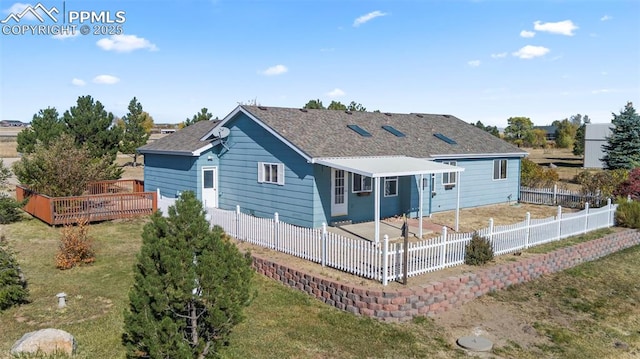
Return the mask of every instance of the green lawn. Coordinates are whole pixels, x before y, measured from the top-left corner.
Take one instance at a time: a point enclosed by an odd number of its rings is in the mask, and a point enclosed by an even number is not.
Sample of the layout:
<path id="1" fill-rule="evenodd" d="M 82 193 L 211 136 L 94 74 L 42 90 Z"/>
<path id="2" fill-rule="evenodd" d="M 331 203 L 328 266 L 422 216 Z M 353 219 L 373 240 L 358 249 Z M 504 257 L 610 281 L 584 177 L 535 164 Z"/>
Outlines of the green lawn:
<path id="1" fill-rule="evenodd" d="M 91 224 L 90 234 L 95 240 L 97 259 L 94 264 L 65 271 L 55 269 L 54 258 L 59 238 L 59 228 L 51 228 L 37 220 L 28 220 L 3 227 L 3 231 L 12 245 L 29 283 L 31 303 L 0 313 L 0 357 L 5 357 L 13 343 L 24 333 L 46 327 L 55 327 L 72 333 L 79 342 L 77 358 L 124 358 L 124 351 L 120 343 L 123 312 L 128 306 L 127 293 L 132 281 L 132 267 L 141 242 L 140 236 L 144 219 Z M 288 288 L 258 275 L 255 279 L 256 298 L 246 312 L 247 319 L 235 329 L 229 346 L 220 355 L 229 358 L 368 358 L 372 357 L 395 358 L 463 358 L 469 356 L 454 346 L 445 329 L 438 326 L 430 319 L 422 318 L 406 324 L 388 324 L 354 316 L 325 305 L 303 293 Z M 526 350 L 515 344 L 496 348 L 493 354 L 510 358 L 559 358 L 614 357 L 640 350 L 640 284 L 637 275 L 640 271 L 640 248 L 636 247 L 596 262 L 585 264 L 568 271 L 491 295 L 491 300 L 500 301 L 506 305 L 516 302 L 523 307 L 531 307 L 531 321 L 537 330 L 550 338 L 550 345 Z M 58 310 L 55 295 L 60 292 L 68 293 L 68 308 Z M 557 312 L 574 319 L 568 327 L 552 314 Z M 629 345 L 627 349 L 614 348 L 615 341 Z"/>

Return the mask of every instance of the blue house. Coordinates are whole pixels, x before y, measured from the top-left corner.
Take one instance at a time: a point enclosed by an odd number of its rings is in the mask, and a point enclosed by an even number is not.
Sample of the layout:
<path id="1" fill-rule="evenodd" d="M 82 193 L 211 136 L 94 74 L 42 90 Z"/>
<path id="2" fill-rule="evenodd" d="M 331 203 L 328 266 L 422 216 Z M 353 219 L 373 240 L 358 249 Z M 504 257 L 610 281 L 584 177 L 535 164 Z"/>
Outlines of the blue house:
<path id="1" fill-rule="evenodd" d="M 173 197 L 186 190 L 193 190 L 206 206 L 233 210 L 238 204 L 245 212 L 262 217 L 271 217 L 278 211 L 280 220 L 299 226 L 318 227 L 325 223 L 377 221 L 382 218 L 405 214 L 415 217 L 437 212 L 514 201 L 518 199 L 520 179 L 520 161 L 526 152 L 451 115 L 375 113 L 252 106 L 238 106 L 221 121 L 201 121 L 138 149 L 144 156 L 145 191 L 159 191 L 164 196 Z"/>

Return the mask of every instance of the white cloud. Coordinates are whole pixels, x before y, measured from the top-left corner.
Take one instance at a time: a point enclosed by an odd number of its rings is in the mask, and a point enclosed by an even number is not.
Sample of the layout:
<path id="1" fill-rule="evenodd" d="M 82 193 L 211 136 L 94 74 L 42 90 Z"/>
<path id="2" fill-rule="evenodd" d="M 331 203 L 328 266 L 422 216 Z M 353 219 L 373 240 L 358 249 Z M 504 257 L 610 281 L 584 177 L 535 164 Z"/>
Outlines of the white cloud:
<path id="1" fill-rule="evenodd" d="M 354 20 L 353 27 L 357 27 L 375 18 L 385 16 L 389 14 L 385 13 L 377 10 L 364 15 L 363 15 L 359 17 Z"/>
<path id="2" fill-rule="evenodd" d="M 121 80 L 120 79 L 114 76 L 110 75 L 97 75 L 93 80 L 93 82 L 97 84 L 101 84 L 112 85 L 117 83 Z"/>
<path id="3" fill-rule="evenodd" d="M 74 38 L 80 35 L 79 31 L 77 31 L 73 33 L 67 32 L 63 34 L 60 34 L 54 35 L 51 37 L 57 40 L 64 40 L 70 38 Z"/>
<path id="4" fill-rule="evenodd" d="M 497 59 L 501 58 L 505 58 L 508 54 L 507 52 L 501 52 L 503 53 L 491 54 L 491 56 L 492 58 Z"/>
<path id="5" fill-rule="evenodd" d="M 532 31 L 523 30 L 520 32 L 520 36 L 524 38 L 532 38 L 534 37 L 536 33 Z"/>
<path id="6" fill-rule="evenodd" d="M 541 46 L 536 46 L 528 45 L 523 47 L 517 51 L 512 53 L 512 55 L 518 57 L 522 59 L 531 59 L 536 57 L 540 57 L 545 55 L 551 50 Z"/>
<path id="7" fill-rule="evenodd" d="M 341 97 L 345 95 L 345 92 L 342 90 L 338 88 L 336 88 L 331 91 L 327 93 L 327 97 L 328 96 L 332 98 Z"/>
<path id="8" fill-rule="evenodd" d="M 150 51 L 157 51 L 158 49 L 156 45 L 147 40 L 143 38 L 138 37 L 135 35 L 113 35 L 108 38 L 104 38 L 97 41 L 96 44 L 101 48 L 106 51 L 125 52 L 130 52 L 141 49 L 147 49 Z"/>
<path id="9" fill-rule="evenodd" d="M 267 76 L 271 76 L 280 75 L 285 73 L 288 72 L 288 68 L 283 65 L 280 64 L 270 67 L 265 70 L 260 72 L 262 74 Z"/>
<path id="10" fill-rule="evenodd" d="M 481 62 L 480 60 L 470 60 L 472 61 L 468 61 L 467 64 L 471 67 L 476 67 L 480 66 Z"/>
<path id="11" fill-rule="evenodd" d="M 613 19 L 613 17 L 608 15 L 605 15 L 601 17 L 600 20 L 601 21 L 608 21 Z"/>
<path id="12" fill-rule="evenodd" d="M 613 89 L 596 89 L 598 90 L 594 90 L 590 93 L 595 94 L 602 94 L 609 93 L 618 92 L 617 90 Z"/>
<path id="13" fill-rule="evenodd" d="M 555 34 L 559 34 L 567 36 L 574 36 L 574 30 L 577 30 L 579 27 L 574 24 L 571 20 L 563 20 L 565 21 L 543 23 L 540 21 L 534 21 L 534 29 L 537 31 L 547 32 Z"/>
<path id="14" fill-rule="evenodd" d="M 85 86 L 86 82 L 84 80 L 76 78 L 73 78 L 71 81 L 72 84 L 76 86 Z"/>

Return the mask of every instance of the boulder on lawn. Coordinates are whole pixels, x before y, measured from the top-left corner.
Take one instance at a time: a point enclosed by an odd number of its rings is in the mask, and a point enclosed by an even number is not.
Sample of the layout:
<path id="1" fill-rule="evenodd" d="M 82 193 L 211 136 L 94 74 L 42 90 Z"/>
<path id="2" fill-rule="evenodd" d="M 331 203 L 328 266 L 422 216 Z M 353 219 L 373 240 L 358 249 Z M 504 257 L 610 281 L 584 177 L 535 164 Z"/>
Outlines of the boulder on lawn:
<path id="1" fill-rule="evenodd" d="M 45 354 L 64 353 L 70 356 L 74 353 L 77 346 L 75 338 L 69 333 L 58 329 L 48 328 L 24 334 L 19 340 L 15 342 L 11 349 L 11 354 L 15 355 L 19 355 L 22 353 L 40 353 Z"/>

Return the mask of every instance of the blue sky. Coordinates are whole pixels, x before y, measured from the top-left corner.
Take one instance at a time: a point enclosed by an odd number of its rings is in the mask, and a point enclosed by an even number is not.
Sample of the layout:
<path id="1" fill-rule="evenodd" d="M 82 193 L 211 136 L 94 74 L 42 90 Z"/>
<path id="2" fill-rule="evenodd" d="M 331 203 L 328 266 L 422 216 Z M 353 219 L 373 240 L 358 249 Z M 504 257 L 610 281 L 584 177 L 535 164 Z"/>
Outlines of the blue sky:
<path id="1" fill-rule="evenodd" d="M 18 22 L 9 16 L 39 3 L 1 0 L 0 19 L 5 20 L 0 38 L 0 119 L 30 121 L 36 111 L 51 106 L 64 113 L 81 95 L 91 95 L 117 116 L 125 115 L 128 102 L 135 96 L 158 123 L 179 123 L 205 107 L 222 119 L 240 103 L 254 101 L 265 106 L 302 107 L 309 99 L 361 103 L 369 110 L 452 114 L 466 121 L 505 127 L 510 116 L 527 116 L 537 125 L 546 125 L 577 113 L 590 115 L 592 122 L 608 122 L 630 100 L 640 109 L 640 1 L 490 1 L 293 1 L 224 0 L 208 1 L 41 1 L 47 11 L 56 6 L 58 24 L 45 17 L 42 23 L 29 11 Z M 58 36 L 26 33 L 16 26 L 62 24 L 61 15 L 84 12 L 104 15 L 99 20 L 76 21 L 65 25 L 88 25 L 91 30 L 123 31 L 121 35 L 88 35 Z"/>

